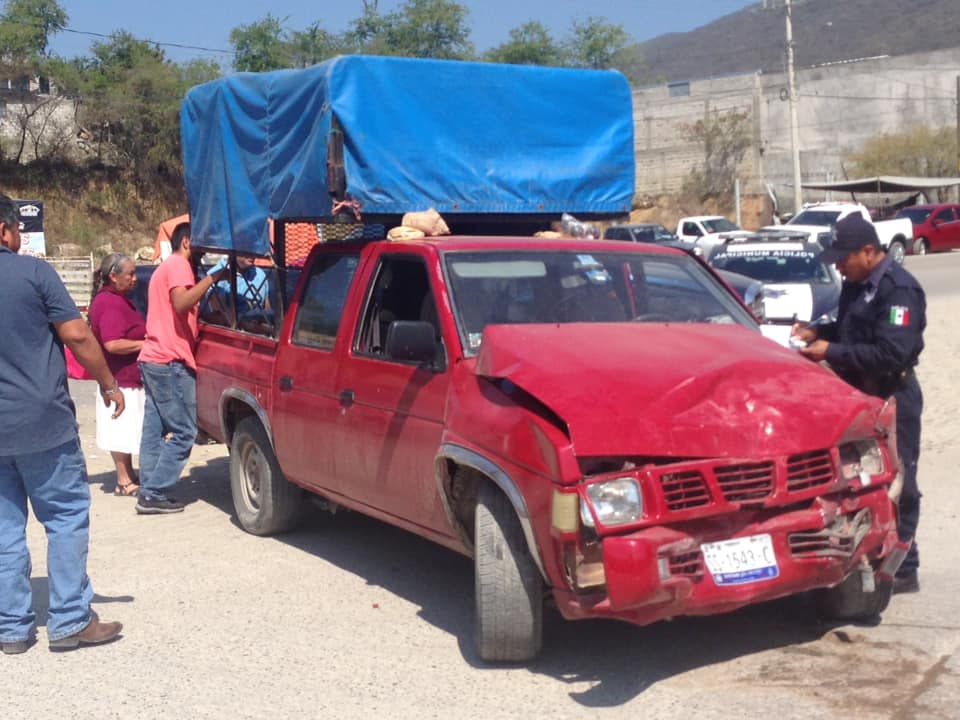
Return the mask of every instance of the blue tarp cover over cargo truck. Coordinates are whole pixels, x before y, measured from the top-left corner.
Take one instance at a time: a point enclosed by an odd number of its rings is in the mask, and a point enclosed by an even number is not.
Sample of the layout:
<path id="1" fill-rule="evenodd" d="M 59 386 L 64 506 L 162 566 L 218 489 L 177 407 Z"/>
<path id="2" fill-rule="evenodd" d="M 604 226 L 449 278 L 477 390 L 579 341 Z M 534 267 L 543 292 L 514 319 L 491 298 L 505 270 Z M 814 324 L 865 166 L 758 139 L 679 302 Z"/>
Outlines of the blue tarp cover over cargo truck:
<path id="1" fill-rule="evenodd" d="M 347 195 L 360 203 L 362 215 L 391 215 L 434 207 L 447 217 L 462 214 L 628 213 L 634 189 L 633 119 L 630 87 L 618 72 L 363 56 L 341 56 L 307 69 L 235 74 L 190 89 L 181 108 L 181 129 L 186 183 L 196 244 L 259 254 L 269 254 L 268 220 L 328 216 L 333 205 L 327 189 L 328 135 L 336 122 L 342 130 Z"/>

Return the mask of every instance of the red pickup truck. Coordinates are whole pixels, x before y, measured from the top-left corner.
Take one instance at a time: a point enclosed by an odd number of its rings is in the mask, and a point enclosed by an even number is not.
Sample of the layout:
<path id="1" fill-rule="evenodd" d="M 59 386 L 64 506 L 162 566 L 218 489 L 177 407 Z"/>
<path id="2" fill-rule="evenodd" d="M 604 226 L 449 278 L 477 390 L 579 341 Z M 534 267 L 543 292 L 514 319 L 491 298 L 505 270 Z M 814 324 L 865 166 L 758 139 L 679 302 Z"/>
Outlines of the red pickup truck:
<path id="1" fill-rule="evenodd" d="M 542 605 L 549 599 L 567 619 L 614 618 L 642 625 L 673 616 L 720 613 L 760 601 L 814 589 L 821 611 L 837 618 L 876 617 L 886 606 L 898 558 L 895 507 L 887 494 L 896 475 L 894 407 L 855 391 L 828 371 L 761 337 L 754 319 L 733 293 L 696 259 L 674 249 L 596 240 L 471 237 L 426 238 L 419 240 L 322 243 L 314 247 L 301 269 L 285 268 L 271 283 L 292 288 L 288 306 L 274 298 L 278 326 L 269 330 L 274 311 L 224 326 L 202 323 L 198 350 L 198 411 L 201 430 L 230 447 L 230 479 L 237 516 L 243 528 L 260 536 L 289 530 L 308 506 L 307 494 L 388 522 L 474 558 L 478 653 L 487 661 L 527 661 L 541 649 Z"/>

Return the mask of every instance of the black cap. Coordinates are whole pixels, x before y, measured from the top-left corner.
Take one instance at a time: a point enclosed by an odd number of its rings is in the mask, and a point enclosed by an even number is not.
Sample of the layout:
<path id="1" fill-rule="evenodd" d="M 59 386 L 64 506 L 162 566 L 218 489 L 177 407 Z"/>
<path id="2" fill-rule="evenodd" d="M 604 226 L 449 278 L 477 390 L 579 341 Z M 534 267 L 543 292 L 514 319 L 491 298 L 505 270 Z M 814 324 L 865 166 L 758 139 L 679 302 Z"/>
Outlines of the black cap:
<path id="1" fill-rule="evenodd" d="M 831 246 L 822 253 L 819 258 L 824 263 L 835 263 L 845 258 L 851 253 L 871 244 L 880 250 L 880 241 L 873 223 L 865 219 L 858 213 L 853 213 L 838 221 L 835 227 L 835 238 Z"/>

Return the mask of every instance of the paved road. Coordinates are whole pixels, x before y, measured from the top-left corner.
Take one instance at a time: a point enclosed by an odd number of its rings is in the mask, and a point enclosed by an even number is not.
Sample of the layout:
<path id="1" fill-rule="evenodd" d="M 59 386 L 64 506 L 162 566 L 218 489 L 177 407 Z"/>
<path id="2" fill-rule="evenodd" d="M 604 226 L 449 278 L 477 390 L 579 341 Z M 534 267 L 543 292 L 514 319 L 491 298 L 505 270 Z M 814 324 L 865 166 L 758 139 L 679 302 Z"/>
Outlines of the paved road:
<path id="1" fill-rule="evenodd" d="M 956 252 L 940 253 L 923 256 L 908 256 L 905 263 L 905 267 L 918 278 L 927 295 L 928 300 L 960 295 L 960 251 Z"/>
<path id="2" fill-rule="evenodd" d="M 818 623 L 803 598 L 776 602 L 718 617 L 683 619 L 642 628 L 609 622 L 548 620 L 542 657 L 528 667 L 485 667 L 472 651 L 472 567 L 468 560 L 404 532 L 354 514 L 318 515 L 303 529 L 279 538 L 256 538 L 241 531 L 233 520 L 227 480 L 228 459 L 221 445 L 197 447 L 181 488 L 190 505 L 184 514 L 165 517 L 136 517 L 131 499 L 113 497 L 109 458 L 93 448 L 91 383 L 76 383 L 82 434 L 88 454 L 93 502 L 90 568 L 101 616 L 125 622 L 125 637 L 113 645 L 58 655 L 47 652 L 43 626 L 39 643 L 24 656 L 0 657 L 0 707 L 3 718 L 428 718 L 476 717 L 497 718 L 723 718 L 943 720 L 957 717 L 960 706 L 960 604 L 957 477 L 960 452 L 950 433 L 957 414 L 951 392 L 933 392 L 920 477 L 926 494 L 920 539 L 924 558 L 921 594 L 895 597 L 880 626 L 831 626 Z M 930 337 L 923 372 L 960 370 L 955 347 Z M 37 601 L 43 605 L 47 588 L 42 532 L 33 520 L 29 526 Z M 960 303 L 948 304 L 936 290 L 931 293 L 931 327 L 955 326 Z M 942 274 L 939 256 L 907 261 L 919 273 Z"/>

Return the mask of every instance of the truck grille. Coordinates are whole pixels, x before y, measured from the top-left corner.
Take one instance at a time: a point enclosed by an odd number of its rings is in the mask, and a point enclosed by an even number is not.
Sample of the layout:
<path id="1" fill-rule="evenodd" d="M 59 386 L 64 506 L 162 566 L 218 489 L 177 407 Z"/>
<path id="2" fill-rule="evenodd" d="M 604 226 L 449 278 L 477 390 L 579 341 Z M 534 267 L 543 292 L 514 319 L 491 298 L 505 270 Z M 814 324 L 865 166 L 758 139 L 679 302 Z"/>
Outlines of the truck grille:
<path id="1" fill-rule="evenodd" d="M 787 460 L 787 485 L 788 491 L 797 491 L 828 484 L 834 479 L 833 465 L 829 450 L 819 450 L 790 456 Z"/>
<path id="2" fill-rule="evenodd" d="M 671 575 L 676 576 L 681 576 L 697 580 L 703 579 L 703 563 L 700 551 L 695 551 L 669 556 L 669 570 Z"/>
<path id="3" fill-rule="evenodd" d="M 672 511 L 678 511 L 707 505 L 711 499 L 703 475 L 697 470 L 664 473 L 661 477 L 661 484 L 667 508 Z"/>
<path id="4" fill-rule="evenodd" d="M 714 468 L 714 474 L 726 500 L 730 502 L 738 502 L 762 499 L 770 495 L 774 489 L 775 474 L 773 461 L 761 463 L 746 463 Z"/>
<path id="5" fill-rule="evenodd" d="M 760 508 L 771 502 L 791 502 L 832 487 L 837 483 L 836 463 L 830 449 L 821 449 L 786 456 L 772 457 L 756 462 L 739 461 L 730 459 L 696 460 L 661 466 L 650 471 L 651 479 L 659 482 L 665 510 L 669 512 L 683 512 L 726 503 L 738 504 L 743 508 Z"/>

